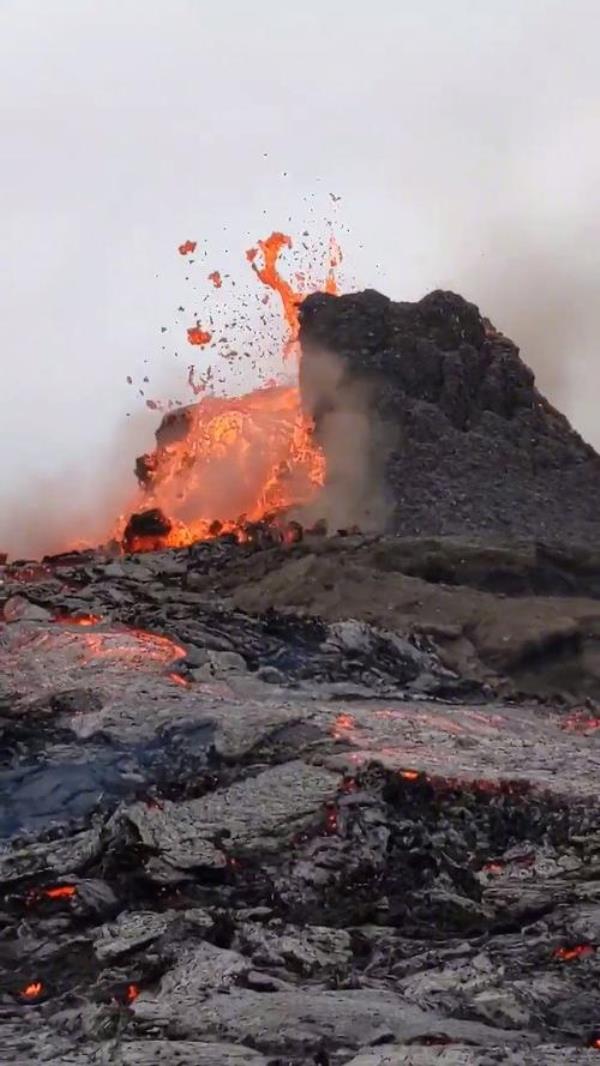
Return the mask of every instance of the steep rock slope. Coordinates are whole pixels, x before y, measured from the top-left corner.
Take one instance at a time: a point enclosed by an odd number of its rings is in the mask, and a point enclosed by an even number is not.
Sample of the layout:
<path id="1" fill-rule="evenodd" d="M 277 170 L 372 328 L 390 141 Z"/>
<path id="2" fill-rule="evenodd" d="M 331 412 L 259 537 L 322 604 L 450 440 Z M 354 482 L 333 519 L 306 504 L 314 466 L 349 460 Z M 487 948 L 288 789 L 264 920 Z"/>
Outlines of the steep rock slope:
<path id="1" fill-rule="evenodd" d="M 586 542 L 600 531 L 600 459 L 535 387 L 534 375 L 520 357 L 518 348 L 487 321 L 473 304 L 450 292 L 434 291 L 416 303 L 394 302 L 374 291 L 367 291 L 340 297 L 314 293 L 302 304 L 300 338 L 303 351 L 300 376 L 304 407 L 313 415 L 340 498 L 356 492 L 357 477 L 372 496 L 374 481 L 384 485 L 386 523 L 391 530 L 408 534 L 457 534 L 468 532 L 530 536 L 551 540 Z M 351 415 L 362 416 L 362 452 L 368 451 L 368 461 L 359 472 L 352 448 L 359 424 Z M 365 420 L 369 428 L 365 447 Z"/>

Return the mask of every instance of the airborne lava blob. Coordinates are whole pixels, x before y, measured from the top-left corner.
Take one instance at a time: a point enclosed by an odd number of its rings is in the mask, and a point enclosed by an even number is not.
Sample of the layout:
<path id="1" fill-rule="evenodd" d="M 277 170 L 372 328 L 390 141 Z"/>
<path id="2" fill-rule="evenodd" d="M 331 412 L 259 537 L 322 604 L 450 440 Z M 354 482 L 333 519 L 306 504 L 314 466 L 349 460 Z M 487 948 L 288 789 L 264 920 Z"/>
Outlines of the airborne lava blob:
<path id="1" fill-rule="evenodd" d="M 158 449 L 138 463 L 137 472 L 142 488 L 129 513 L 144 514 L 150 511 L 164 518 L 164 528 L 151 530 L 151 535 L 126 535 L 126 550 L 150 550 L 160 547 L 184 546 L 233 529 L 243 534 L 244 524 L 283 513 L 312 499 L 324 480 L 325 466 L 323 454 L 312 438 L 312 425 L 302 412 L 298 385 L 270 385 L 237 397 L 209 397 L 165 417 L 157 435 Z M 306 276 L 296 275 L 305 285 L 296 287 L 279 272 L 280 254 L 292 247 L 291 237 L 276 231 L 245 254 L 260 281 L 279 295 L 287 332 L 283 353 L 284 359 L 297 349 L 299 303 L 308 290 Z M 308 287 L 337 293 L 335 271 L 341 261 L 339 246 L 331 238 L 323 283 Z M 198 325 L 188 330 L 188 341 L 194 345 L 207 344 L 211 336 Z M 122 540 L 126 522 L 122 518 L 115 535 Z M 190 385 L 195 393 L 201 389 L 194 385 L 194 367 L 190 369 Z"/>

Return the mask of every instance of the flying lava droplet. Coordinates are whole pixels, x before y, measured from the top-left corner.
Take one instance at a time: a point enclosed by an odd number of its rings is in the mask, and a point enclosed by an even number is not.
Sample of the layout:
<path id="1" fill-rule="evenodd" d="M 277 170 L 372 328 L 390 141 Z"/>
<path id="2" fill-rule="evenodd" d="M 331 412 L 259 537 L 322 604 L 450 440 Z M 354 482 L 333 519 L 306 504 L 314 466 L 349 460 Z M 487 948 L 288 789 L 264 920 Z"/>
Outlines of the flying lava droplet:
<path id="1" fill-rule="evenodd" d="M 210 332 L 202 330 L 201 326 L 197 325 L 194 327 L 187 328 L 187 334 L 188 342 L 193 345 L 203 346 L 210 342 L 212 335 Z"/>

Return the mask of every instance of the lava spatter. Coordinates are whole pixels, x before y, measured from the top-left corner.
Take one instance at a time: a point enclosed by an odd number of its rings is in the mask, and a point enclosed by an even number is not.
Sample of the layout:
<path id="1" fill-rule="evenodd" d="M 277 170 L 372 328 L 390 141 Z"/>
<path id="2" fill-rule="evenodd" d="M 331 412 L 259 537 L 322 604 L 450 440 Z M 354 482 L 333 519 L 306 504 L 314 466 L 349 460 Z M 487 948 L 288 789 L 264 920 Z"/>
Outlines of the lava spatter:
<path id="1" fill-rule="evenodd" d="M 196 324 L 195 326 L 187 329 L 187 336 L 189 344 L 196 346 L 205 346 L 212 340 L 212 334 L 208 331 L 202 329 L 200 325 Z"/>
<path id="2" fill-rule="evenodd" d="M 156 452 L 138 459 L 136 470 L 143 491 L 128 511 L 142 515 L 159 513 L 164 516 L 164 529 L 151 537 L 126 538 L 126 551 L 185 546 L 217 534 L 211 532 L 218 520 L 219 533 L 235 532 L 240 540 L 246 539 L 245 526 L 309 502 L 325 479 L 324 455 L 312 436 L 312 422 L 303 414 L 298 387 L 272 384 L 242 396 L 220 398 L 208 394 L 198 403 L 166 414 L 158 431 Z M 279 269 L 279 256 L 293 246 L 290 236 L 276 231 L 245 254 L 260 281 L 279 295 L 287 331 L 283 356 L 291 352 L 298 334 L 298 307 L 304 293 L 292 286 Z M 193 365 L 188 370 L 188 383 L 195 396 L 205 391 L 218 377 L 211 366 L 198 373 Z M 337 292 L 335 271 L 341 260 L 341 252 L 333 239 L 327 255 L 327 273 L 322 287 L 329 292 Z M 187 330 L 188 343 L 202 348 L 213 340 L 212 332 L 198 322 Z M 123 517 L 112 535 L 122 541 L 128 523 Z M 208 277 L 217 289 L 222 282 L 221 273 L 215 270 Z M 284 539 L 298 540 L 288 522 Z"/>
<path id="3" fill-rule="evenodd" d="M 289 331 L 289 338 L 283 353 L 288 354 L 291 345 L 296 339 L 299 325 L 298 314 L 298 307 L 301 297 L 281 274 L 278 268 L 278 259 L 283 249 L 292 247 L 291 237 L 280 232 L 274 232 L 264 240 L 258 240 L 258 249 L 249 249 L 246 255 L 258 277 L 264 284 L 278 293 L 280 297 L 285 321 Z M 263 260 L 263 266 L 258 266 L 256 261 L 259 249 L 262 254 Z"/>

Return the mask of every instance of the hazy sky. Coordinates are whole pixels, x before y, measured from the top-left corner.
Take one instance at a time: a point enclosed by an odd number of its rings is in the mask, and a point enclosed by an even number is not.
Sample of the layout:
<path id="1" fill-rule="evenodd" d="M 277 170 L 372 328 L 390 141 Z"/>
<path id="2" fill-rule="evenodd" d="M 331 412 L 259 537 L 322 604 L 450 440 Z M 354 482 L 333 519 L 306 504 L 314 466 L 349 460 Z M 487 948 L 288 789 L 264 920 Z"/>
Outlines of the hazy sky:
<path id="1" fill-rule="evenodd" d="M 378 286 L 397 298 L 416 298 L 435 286 L 451 287 L 479 303 L 484 313 L 518 342 L 544 388 L 591 440 L 600 445 L 597 422 L 600 253 L 599 191 L 600 5 L 597 0 L 313 0 L 289 4 L 282 0 L 0 0 L 0 106 L 1 110 L 0 225 L 2 353 L 0 503 L 0 548 L 20 519 L 16 498 L 42 497 L 43 509 L 20 520 L 45 522 L 52 506 L 62 508 L 65 488 L 88 511 L 94 507 L 90 487 L 108 466 L 113 477 L 126 477 L 139 444 L 149 440 L 156 421 L 125 376 L 152 378 L 146 396 L 185 396 L 185 369 L 190 361 L 184 328 L 209 286 L 196 263 L 198 286 L 192 301 L 177 245 L 190 236 L 207 248 L 206 268 L 227 270 L 254 286 L 243 252 L 250 242 L 276 228 L 319 234 L 334 209 L 328 192 L 342 196 L 335 209 L 344 248 L 347 284 Z M 240 298 L 225 286 L 217 296 L 224 314 Z"/>

